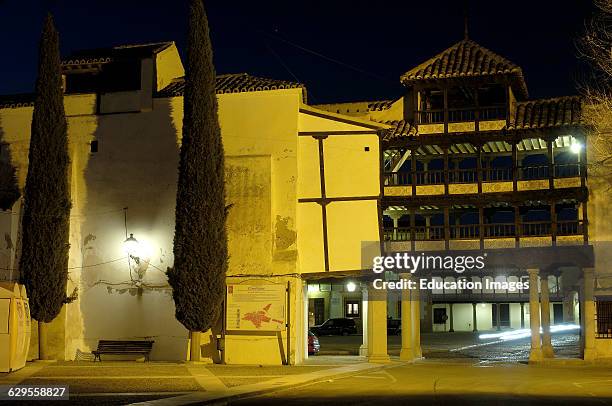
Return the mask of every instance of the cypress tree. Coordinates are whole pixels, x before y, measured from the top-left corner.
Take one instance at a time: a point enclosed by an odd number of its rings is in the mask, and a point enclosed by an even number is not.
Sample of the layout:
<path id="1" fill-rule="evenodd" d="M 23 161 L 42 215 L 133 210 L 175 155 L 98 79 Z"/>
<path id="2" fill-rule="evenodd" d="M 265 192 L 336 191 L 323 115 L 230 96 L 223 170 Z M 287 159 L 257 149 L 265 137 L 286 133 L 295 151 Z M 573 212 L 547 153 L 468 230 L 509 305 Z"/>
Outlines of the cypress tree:
<path id="1" fill-rule="evenodd" d="M 192 0 L 190 6 L 187 45 L 187 59 L 185 80 L 183 129 L 179 168 L 174 243 L 174 266 L 167 271 L 169 282 L 173 289 L 173 297 L 176 308 L 176 318 L 191 332 L 191 361 L 200 360 L 200 332 L 210 329 L 220 316 L 225 292 L 225 277 L 227 266 L 227 249 L 224 171 L 224 155 L 218 118 L 214 70 L 208 23 L 202 0 Z"/>
<path id="2" fill-rule="evenodd" d="M 22 223 L 22 251 L 20 259 L 20 277 L 27 289 L 32 317 L 39 322 L 39 358 L 48 359 L 46 343 L 46 325 L 59 314 L 63 305 L 66 301 L 67 274 L 69 242 L 69 215 L 71 204 L 69 193 L 68 176 L 69 163 L 67 125 L 64 110 L 58 34 L 54 26 L 53 19 L 50 13 L 45 20 L 39 46 L 39 60 L 34 109 L 32 117 L 28 172 L 26 179 L 24 198 L 24 211 Z"/>

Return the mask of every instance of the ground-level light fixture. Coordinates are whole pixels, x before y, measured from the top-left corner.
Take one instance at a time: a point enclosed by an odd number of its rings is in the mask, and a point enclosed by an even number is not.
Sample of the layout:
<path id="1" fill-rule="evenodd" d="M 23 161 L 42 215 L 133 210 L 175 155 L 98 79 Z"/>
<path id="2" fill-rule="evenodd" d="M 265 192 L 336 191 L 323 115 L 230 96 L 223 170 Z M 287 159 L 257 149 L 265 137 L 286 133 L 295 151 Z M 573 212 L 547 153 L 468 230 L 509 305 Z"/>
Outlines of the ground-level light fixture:
<path id="1" fill-rule="evenodd" d="M 355 291 L 357 286 L 356 285 L 355 283 L 351 281 L 346 284 L 346 288 L 348 292 L 353 292 Z"/>

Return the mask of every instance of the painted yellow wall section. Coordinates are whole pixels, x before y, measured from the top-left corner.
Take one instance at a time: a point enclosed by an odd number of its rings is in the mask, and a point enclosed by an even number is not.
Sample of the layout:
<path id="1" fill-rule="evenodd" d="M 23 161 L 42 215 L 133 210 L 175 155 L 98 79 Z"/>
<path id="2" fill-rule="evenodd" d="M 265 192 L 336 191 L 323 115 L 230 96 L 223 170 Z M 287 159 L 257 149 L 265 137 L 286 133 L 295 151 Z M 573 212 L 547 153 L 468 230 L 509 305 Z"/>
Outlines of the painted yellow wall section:
<path id="1" fill-rule="evenodd" d="M 173 43 L 169 47 L 156 54 L 156 87 L 158 91 L 163 89 L 171 83 L 173 79 L 181 77 L 185 74 L 183 65 L 180 58 L 176 45 Z"/>
<path id="2" fill-rule="evenodd" d="M 70 181 L 73 203 L 70 234 L 70 277 L 68 294 L 78 286 L 79 299 L 65 307 L 53 324 L 53 355 L 59 359 L 74 359 L 79 352 L 91 351 L 100 339 L 127 339 L 152 338 L 155 342 L 152 359 L 185 359 L 188 342 L 188 332 L 174 319 L 174 305 L 164 271 L 173 263 L 172 250 L 177 171 L 182 122 L 182 98 L 152 99 L 152 109 L 131 113 L 96 115 L 95 95 L 69 95 L 65 100 L 68 118 L 71 161 Z M 285 360 L 298 364 L 304 357 L 302 272 L 324 272 L 322 209 L 318 203 L 297 203 L 299 197 L 320 197 L 318 143 L 311 137 L 299 137 L 299 131 L 373 131 L 360 125 L 343 123 L 336 118 L 304 117 L 299 111 L 301 104 L 301 88 L 219 95 L 219 117 L 226 157 L 227 202 L 232 205 L 228 219 L 228 239 L 230 250 L 228 280 L 290 283 L 288 302 L 290 311 L 289 330 L 281 334 L 286 354 L 281 356 L 277 338 L 229 334 L 225 338 L 225 361 L 230 363 L 277 364 Z M 327 187 L 336 197 L 368 196 L 369 200 L 332 202 L 328 206 L 328 241 L 331 270 L 361 269 L 361 241 L 378 241 L 378 137 L 373 134 L 330 136 L 324 143 Z M 32 108 L 0 109 L 0 139 L 9 145 L 10 159 L 17 170 L 19 185 L 23 187 L 26 174 Z M 121 245 L 126 238 L 123 207 L 127 207 L 127 231 L 134 234 L 142 246 L 141 265 L 128 262 Z M 179 67 L 171 66 L 156 79 L 158 84 Z M 98 152 L 90 153 L 90 142 L 95 139 L 100 143 Z"/>

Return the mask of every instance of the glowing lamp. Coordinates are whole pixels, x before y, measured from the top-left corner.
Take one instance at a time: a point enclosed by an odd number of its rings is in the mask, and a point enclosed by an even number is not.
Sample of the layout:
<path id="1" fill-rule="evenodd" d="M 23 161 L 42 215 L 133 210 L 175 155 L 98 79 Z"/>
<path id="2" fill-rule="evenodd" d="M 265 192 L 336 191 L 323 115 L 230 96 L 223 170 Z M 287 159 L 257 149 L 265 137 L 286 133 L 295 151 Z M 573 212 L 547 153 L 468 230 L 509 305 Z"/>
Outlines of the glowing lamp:
<path id="1" fill-rule="evenodd" d="M 579 154 L 581 152 L 582 148 L 582 144 L 575 140 L 574 139 L 570 146 L 570 151 L 575 154 Z"/>
<path id="2" fill-rule="evenodd" d="M 348 292 L 354 292 L 356 289 L 356 284 L 353 282 L 349 282 L 346 284 L 346 288 Z"/>
<path id="3" fill-rule="evenodd" d="M 123 246 L 125 253 L 133 257 L 138 257 L 139 255 L 139 243 L 137 239 L 136 240 L 131 232 L 130 235 L 123 243 Z"/>

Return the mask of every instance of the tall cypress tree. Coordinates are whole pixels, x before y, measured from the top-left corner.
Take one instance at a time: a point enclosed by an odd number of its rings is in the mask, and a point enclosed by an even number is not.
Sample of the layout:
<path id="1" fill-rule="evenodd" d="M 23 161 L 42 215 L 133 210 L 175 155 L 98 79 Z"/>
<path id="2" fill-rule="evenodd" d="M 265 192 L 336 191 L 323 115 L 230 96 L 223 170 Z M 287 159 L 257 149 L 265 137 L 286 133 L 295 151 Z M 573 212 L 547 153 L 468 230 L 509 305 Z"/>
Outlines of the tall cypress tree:
<path id="1" fill-rule="evenodd" d="M 20 277 L 27 289 L 32 317 L 39 322 L 39 358 L 45 359 L 49 358 L 46 343 L 46 325 L 58 315 L 67 299 L 66 295 L 69 242 L 69 214 L 71 205 L 68 181 L 68 171 L 69 163 L 67 125 L 64 110 L 58 34 L 55 28 L 52 17 L 49 13 L 45 20 L 39 46 L 39 61 L 35 100 L 31 126 L 28 173 L 26 179 L 24 198 L 24 211 L 22 223 L 22 251 L 20 259 Z"/>
<path id="2" fill-rule="evenodd" d="M 210 329 L 220 316 L 225 292 L 225 277 L 227 266 L 227 249 L 224 171 L 224 155 L 218 119 L 214 69 L 207 17 L 201 0 L 192 0 L 190 5 L 187 47 L 187 60 L 185 81 L 183 131 L 180 158 L 176 210 L 176 218 L 174 242 L 174 267 L 168 269 L 168 280 L 173 289 L 173 297 L 176 307 L 176 317 L 191 333 L 191 360 L 196 361 L 200 359 L 200 332 Z"/>

